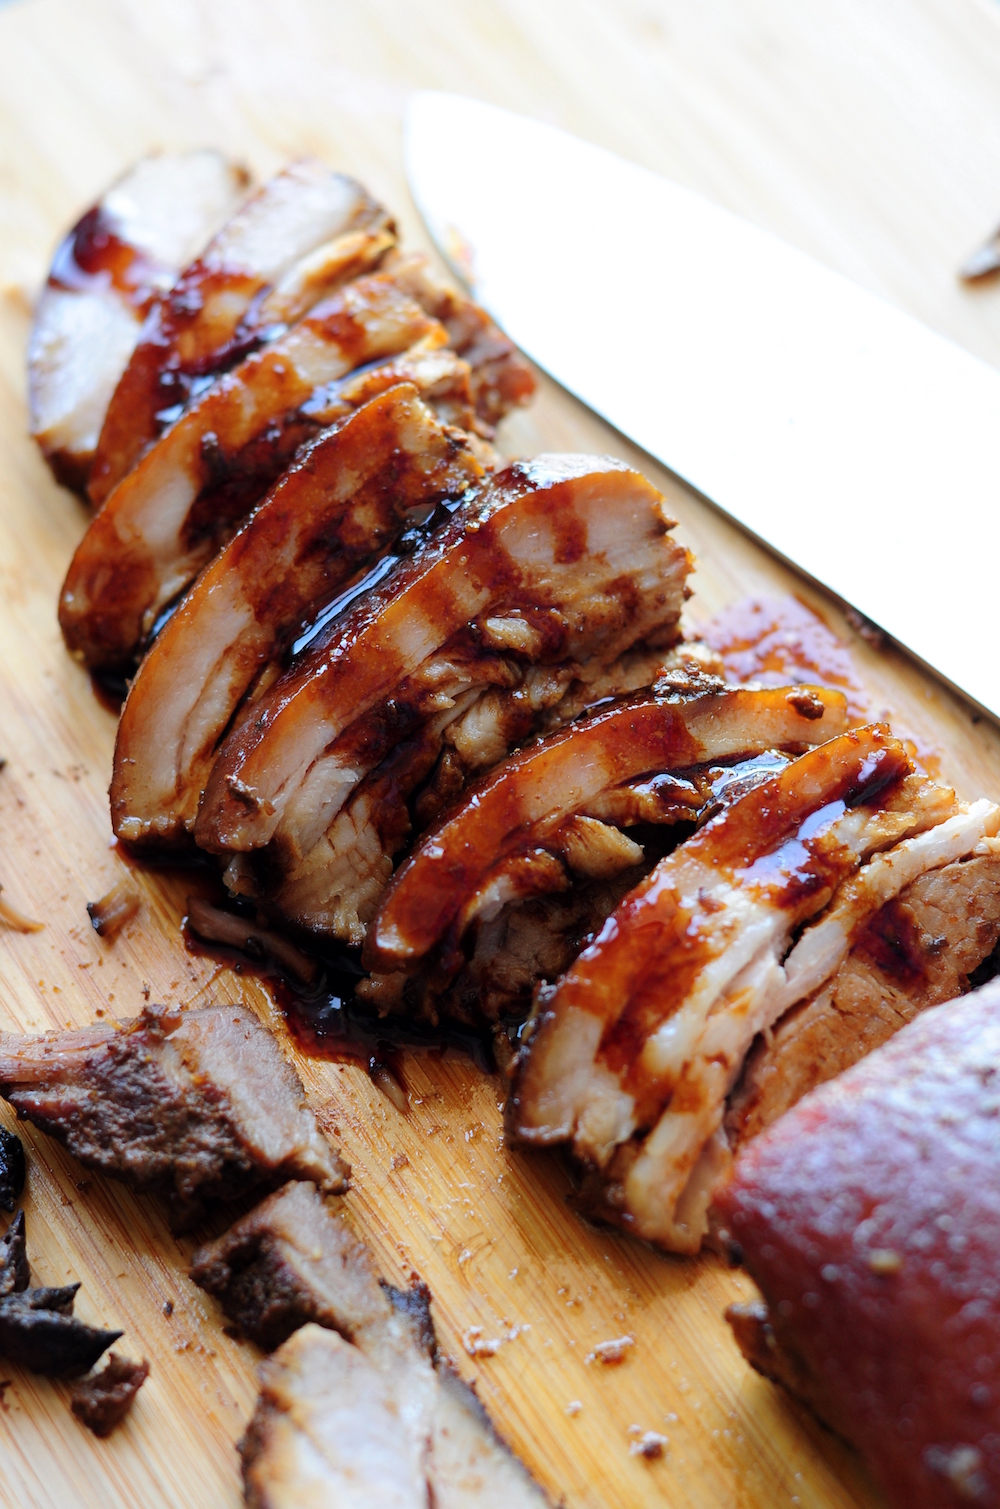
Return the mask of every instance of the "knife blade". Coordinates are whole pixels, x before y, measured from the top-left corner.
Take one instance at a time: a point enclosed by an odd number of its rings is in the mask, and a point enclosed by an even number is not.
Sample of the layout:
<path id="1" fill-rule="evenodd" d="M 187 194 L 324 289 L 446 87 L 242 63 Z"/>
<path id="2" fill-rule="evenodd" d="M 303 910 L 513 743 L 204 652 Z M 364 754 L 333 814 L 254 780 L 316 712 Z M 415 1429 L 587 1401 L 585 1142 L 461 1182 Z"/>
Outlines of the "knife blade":
<path id="1" fill-rule="evenodd" d="M 461 96 L 427 91 L 410 96 L 404 158 L 413 197 L 440 252 L 517 344 L 551 376 L 776 553 L 854 608 L 995 718 L 1000 718 L 1000 664 L 989 630 L 1000 527 L 1000 372 L 778 239 L 685 188 L 555 128 Z"/>

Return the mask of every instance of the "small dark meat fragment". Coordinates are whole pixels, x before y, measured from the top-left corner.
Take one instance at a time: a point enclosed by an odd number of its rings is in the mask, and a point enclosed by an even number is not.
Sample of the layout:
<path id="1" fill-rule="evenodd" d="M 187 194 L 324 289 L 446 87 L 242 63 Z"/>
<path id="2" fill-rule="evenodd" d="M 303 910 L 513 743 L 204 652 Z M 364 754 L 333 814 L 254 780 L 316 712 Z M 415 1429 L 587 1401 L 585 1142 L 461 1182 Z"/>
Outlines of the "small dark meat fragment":
<path id="1" fill-rule="evenodd" d="M 106 1364 L 100 1372 L 75 1384 L 71 1393 L 71 1408 L 74 1415 L 98 1437 L 107 1437 L 124 1418 L 131 1408 L 139 1389 L 149 1375 L 150 1367 L 148 1361 L 135 1362 L 111 1352 Z"/>
<path id="2" fill-rule="evenodd" d="M 300 983 L 308 985 L 314 982 L 319 969 L 318 961 L 297 948 L 286 936 L 255 923 L 252 919 L 219 908 L 195 896 L 187 898 L 187 923 L 191 930 L 201 939 L 237 949 L 257 960 L 270 959 Z"/>
<path id="3" fill-rule="evenodd" d="M 26 1246 L 24 1212 L 19 1210 L 0 1244 L 0 1355 L 38 1374 L 49 1376 L 73 1376 L 86 1372 L 123 1333 L 92 1328 L 73 1316 L 73 1306 L 79 1283 L 55 1288 L 43 1287 L 31 1288 Z"/>
<path id="4" fill-rule="evenodd" d="M 23 1192 L 26 1179 L 26 1163 L 23 1145 L 20 1139 L 6 1128 L 0 1125 L 0 1207 L 8 1212 L 13 1212 Z"/>
<path id="5" fill-rule="evenodd" d="M 63 1143 L 83 1163 L 136 1187 L 165 1194 L 178 1230 L 196 1220 L 205 1202 L 240 1197 L 251 1189 L 295 1176 L 314 1179 L 325 1191 L 344 1191 L 349 1171 L 320 1132 L 297 1075 L 282 1056 L 273 1036 L 245 1008 L 217 1006 L 188 1011 L 148 1006 L 135 1020 L 33 1037 L 0 1037 L 0 1093 L 26 1118 Z"/>
<path id="6" fill-rule="evenodd" d="M 104 939 L 111 939 L 136 915 L 141 905 L 140 895 L 128 878 L 122 878 L 112 889 L 97 901 L 87 904 L 87 911 L 95 932 Z"/>
<path id="7" fill-rule="evenodd" d="M 389 1308 L 376 1279 L 369 1254 L 344 1223 L 330 1215 L 314 1184 L 297 1180 L 269 1197 L 220 1237 L 195 1252 L 189 1274 L 193 1281 L 218 1300 L 226 1316 L 238 1325 L 243 1334 L 266 1351 L 273 1350 L 302 1325 L 312 1320 L 352 1338 L 371 1323 L 385 1320 Z"/>
<path id="8" fill-rule="evenodd" d="M 997 1155 L 1000 1114 L 1000 980 L 961 999 L 926 1011 L 863 1061 L 811 1094 L 744 1149 L 715 1198 L 718 1223 L 762 1293 L 762 1304 L 729 1312 L 737 1338 L 751 1364 L 797 1393 L 833 1428 L 861 1451 L 890 1504 L 905 1509 L 1000 1503 L 1000 1166 Z"/>

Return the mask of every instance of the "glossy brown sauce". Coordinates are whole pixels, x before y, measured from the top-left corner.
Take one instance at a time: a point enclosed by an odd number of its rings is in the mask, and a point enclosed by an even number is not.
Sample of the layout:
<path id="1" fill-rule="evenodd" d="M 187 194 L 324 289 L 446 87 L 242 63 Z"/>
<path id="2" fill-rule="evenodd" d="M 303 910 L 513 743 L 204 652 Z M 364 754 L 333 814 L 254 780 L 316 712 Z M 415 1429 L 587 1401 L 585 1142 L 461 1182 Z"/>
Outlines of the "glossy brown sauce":
<path id="1" fill-rule="evenodd" d="M 163 269 L 138 248 L 122 240 L 115 232 L 113 219 L 100 204 L 86 213 L 59 246 L 54 257 L 48 280 L 51 286 L 77 292 L 100 286 L 111 286 L 142 314 L 149 307 L 155 292 L 155 278 Z"/>
<path id="2" fill-rule="evenodd" d="M 791 595 L 782 597 L 748 597 L 724 608 L 700 629 L 702 639 L 722 657 L 727 679 L 736 682 L 758 681 L 767 686 L 780 686 L 798 682 L 812 683 L 844 691 L 852 721 L 866 721 L 871 715 L 871 701 L 861 682 L 849 650 L 815 612 L 797 598 Z"/>

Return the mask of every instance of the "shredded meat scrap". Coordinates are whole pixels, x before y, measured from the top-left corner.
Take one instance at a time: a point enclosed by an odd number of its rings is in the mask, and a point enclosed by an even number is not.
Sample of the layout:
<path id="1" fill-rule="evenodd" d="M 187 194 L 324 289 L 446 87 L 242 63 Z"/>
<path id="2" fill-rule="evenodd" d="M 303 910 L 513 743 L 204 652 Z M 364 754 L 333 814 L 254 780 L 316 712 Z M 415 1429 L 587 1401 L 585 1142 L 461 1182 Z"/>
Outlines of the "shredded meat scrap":
<path id="1" fill-rule="evenodd" d="M 997 1148 L 1000 1071 L 1000 987 L 993 981 L 974 994 L 926 1012 L 862 1062 L 809 1096 L 744 1149 L 716 1197 L 717 1216 L 737 1257 L 760 1287 L 764 1300 L 728 1312 L 741 1347 L 753 1366 L 796 1392 L 832 1427 L 859 1447 L 890 1504 L 905 1509 L 1000 1503 L 1000 1307 L 997 1302 L 1000 1261 L 1000 1177 Z"/>
<path id="2" fill-rule="evenodd" d="M 488 767 L 556 711 L 581 680 L 594 683 L 638 645 L 669 647 L 676 640 L 689 557 L 671 538 L 660 494 L 621 462 L 581 456 L 550 456 L 506 468 L 473 493 L 409 560 L 319 636 L 228 737 L 211 774 L 194 831 L 198 843 L 215 852 L 249 856 L 229 870 L 233 889 L 265 895 L 270 908 L 301 925 L 359 943 L 413 820 L 407 802 L 422 782 L 457 795 L 470 774 Z M 411 810 L 428 821 L 437 809 L 417 795 Z"/>
<path id="3" fill-rule="evenodd" d="M 508 1129 L 524 1145 L 568 1143 L 601 1188 L 600 1214 L 674 1251 L 696 1251 L 705 1235 L 711 1188 L 729 1154 L 721 1130 L 727 1098 L 754 1038 L 831 979 L 870 917 L 920 875 L 971 853 L 1000 829 L 1000 810 L 985 800 L 962 807 L 951 792 L 913 774 L 905 749 L 882 727 L 855 729 L 797 759 L 729 807 L 664 859 L 621 903 L 596 938 L 544 998 L 507 1107 Z"/>
<path id="4" fill-rule="evenodd" d="M 369 1252 L 326 1207 L 312 1184 L 292 1183 L 268 1199 L 226 1235 L 194 1255 L 192 1278 L 220 1299 L 227 1314 L 264 1347 L 283 1344 L 260 1368 L 261 1395 L 241 1447 L 247 1505 L 254 1509 L 310 1504 L 366 1509 L 375 1504 L 422 1509 L 542 1509 L 549 1501 L 525 1468 L 501 1441 L 475 1396 L 438 1354 L 427 1292 L 421 1284 L 402 1292 L 379 1281 Z"/>
<path id="5" fill-rule="evenodd" d="M 178 1228 L 196 1219 L 205 1200 L 236 1198 L 252 1188 L 294 1176 L 314 1179 L 324 1190 L 344 1190 L 349 1170 L 320 1133 L 296 1074 L 282 1057 L 273 1036 L 245 1008 L 220 1006 L 188 1011 L 149 1007 L 134 1021 L 27 1037 L 0 1035 L 0 1093 L 25 1118 L 62 1142 L 81 1162 L 139 1188 L 155 1190 L 167 1196 Z"/>

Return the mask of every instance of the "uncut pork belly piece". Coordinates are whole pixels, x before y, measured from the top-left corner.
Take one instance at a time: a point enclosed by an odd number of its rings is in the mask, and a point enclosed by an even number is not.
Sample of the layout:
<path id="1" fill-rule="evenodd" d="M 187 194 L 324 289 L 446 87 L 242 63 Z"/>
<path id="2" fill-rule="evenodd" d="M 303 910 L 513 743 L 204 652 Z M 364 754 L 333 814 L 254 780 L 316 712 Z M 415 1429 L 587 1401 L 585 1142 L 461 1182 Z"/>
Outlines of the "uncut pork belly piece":
<path id="1" fill-rule="evenodd" d="M 138 343 L 112 397 L 102 429 L 90 481 L 91 501 L 100 506 L 197 389 L 260 343 L 272 339 L 347 279 L 373 269 L 396 241 L 390 217 L 358 183 L 311 158 L 288 165 L 249 198 L 208 243 L 195 246 L 196 257 L 154 303 Z"/>
<path id="2" fill-rule="evenodd" d="M 925 1012 L 863 1061 L 812 1093 L 744 1149 L 716 1197 L 716 1216 L 763 1295 L 763 1302 L 733 1307 L 727 1315 L 751 1364 L 797 1392 L 829 1425 L 859 1448 L 890 1503 L 906 1509 L 1000 1503 L 1000 1173 L 997 1160 L 1000 1075 L 1000 987 L 993 981 L 971 995 Z"/>
<path id="3" fill-rule="evenodd" d="M 626 871 L 632 875 L 643 860 L 643 848 L 623 831 L 640 823 L 664 825 L 695 821 L 716 796 L 711 779 L 675 777 L 707 762 L 756 754 L 781 746 L 801 748 L 844 732 L 846 707 L 840 693 L 801 687 L 767 690 L 734 689 L 717 680 L 682 670 L 657 680 L 651 691 L 623 699 L 509 757 L 469 789 L 458 806 L 426 832 L 389 884 L 367 938 L 363 962 L 377 974 L 366 993 L 375 999 L 378 983 L 391 993 L 393 972 L 425 975 L 424 1014 L 437 994 L 447 992 L 467 964 L 469 930 L 488 928 L 504 910 L 525 900 L 569 889 L 573 881 L 607 881 Z"/>
<path id="4" fill-rule="evenodd" d="M 389 578 L 319 636 L 228 737 L 210 777 L 194 831 L 198 842 L 215 853 L 257 854 L 255 862 L 230 867 L 236 889 L 258 888 L 270 907 L 303 926 L 359 943 L 411 823 L 407 800 L 421 780 L 432 777 L 447 734 L 450 778 L 457 794 L 469 773 L 491 764 L 532 731 L 579 679 L 594 679 L 639 643 L 667 648 L 676 640 L 689 557 L 671 538 L 661 496 L 636 472 L 608 458 L 552 456 L 513 465 L 489 480 Z"/>
<path id="5" fill-rule="evenodd" d="M 145 157 L 117 181 L 77 223 L 58 247 L 36 310 L 28 352 L 30 428 L 58 481 L 80 492 L 85 490 L 108 405 L 133 352 L 149 307 L 235 207 L 248 182 L 245 172 L 213 150 Z"/>
<path id="6" fill-rule="evenodd" d="M 68 648 L 92 667 L 127 668 L 160 613 L 195 577 L 288 464 L 300 444 L 324 427 L 319 415 L 303 411 L 316 390 L 372 360 L 401 353 L 435 328 L 429 317 L 390 280 L 377 274 L 358 279 L 319 304 L 291 331 L 250 356 L 208 388 L 125 477 L 90 524 L 70 564 L 60 598 L 59 619 Z"/>
<path id="7" fill-rule="evenodd" d="M 971 856 L 921 875 L 871 918 L 836 973 L 816 995 L 795 1007 L 773 1027 L 768 1040 L 758 1039 L 748 1056 L 741 1077 L 729 1099 L 724 1128 L 732 1150 L 767 1127 L 816 1086 L 834 1077 L 884 1042 L 921 1011 L 950 1000 L 970 989 L 970 977 L 988 960 L 1000 939 L 1000 841 L 985 838 Z"/>
<path id="8" fill-rule="evenodd" d="M 219 746 L 243 697 L 254 687 L 260 690 L 279 673 L 283 656 L 303 624 L 394 543 L 409 520 L 420 519 L 441 500 L 459 498 L 484 475 L 461 433 L 442 426 L 411 384 L 391 388 L 306 446 L 244 525 L 204 572 L 159 634 L 133 682 L 120 720 L 110 793 L 114 833 L 133 843 L 178 841 L 193 824 L 204 786 Z"/>
<path id="9" fill-rule="evenodd" d="M 313 1185 L 296 1182 L 270 1197 L 226 1234 L 194 1255 L 191 1278 L 220 1299 L 226 1314 L 260 1345 L 281 1347 L 260 1369 L 261 1395 L 241 1447 L 247 1503 L 261 1509 L 303 1504 L 332 1505 L 413 1504 L 425 1509 L 464 1509 L 468 1506 L 543 1506 L 549 1501 L 524 1467 L 500 1440 L 474 1394 L 438 1354 L 427 1290 L 420 1284 L 404 1292 L 380 1282 L 369 1251 L 323 1203 Z"/>
<path id="10" fill-rule="evenodd" d="M 451 346 L 471 364 L 472 390 L 476 411 L 481 421 L 492 429 L 512 408 L 529 403 L 537 388 L 531 368 L 512 342 L 480 306 L 436 275 L 424 255 L 393 251 L 386 260 L 386 270 L 403 290 L 415 299 L 447 329 Z"/>
<path id="11" fill-rule="evenodd" d="M 567 1144 L 590 1175 L 584 1197 L 594 1213 L 670 1250 L 696 1252 L 706 1232 L 710 1189 L 729 1157 L 722 1128 L 726 1100 L 754 1038 L 831 978 L 870 917 L 919 875 L 968 854 L 1000 828 L 1000 809 L 986 801 L 960 807 L 951 792 L 913 774 L 905 749 L 883 727 L 871 726 L 850 732 L 804 755 L 736 802 L 666 857 L 614 912 L 595 940 L 544 997 L 507 1106 L 507 1126 L 514 1140 L 529 1145 Z"/>
<path id="12" fill-rule="evenodd" d="M 238 1197 L 257 1186 L 299 1176 L 335 1192 L 345 1190 L 349 1170 L 319 1131 L 297 1075 L 282 1056 L 272 1035 L 244 1008 L 219 1006 L 187 1011 L 148 1007 L 133 1021 L 29 1037 L 0 1035 L 0 1092 L 18 1114 L 64 1144 L 84 1164 L 139 1189 L 156 1191 L 167 1197 L 176 1226 L 191 1224 L 207 1201 Z"/>

